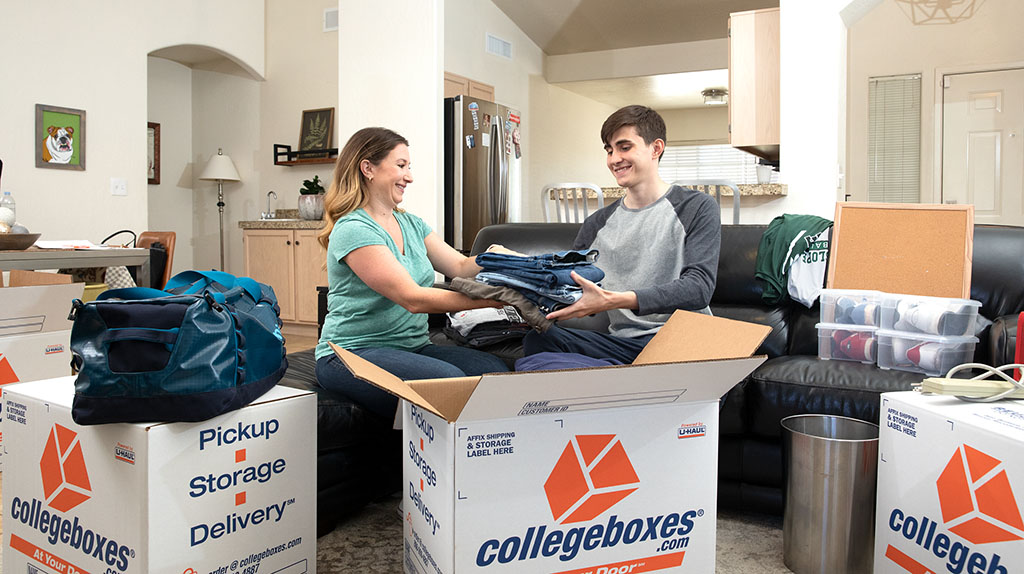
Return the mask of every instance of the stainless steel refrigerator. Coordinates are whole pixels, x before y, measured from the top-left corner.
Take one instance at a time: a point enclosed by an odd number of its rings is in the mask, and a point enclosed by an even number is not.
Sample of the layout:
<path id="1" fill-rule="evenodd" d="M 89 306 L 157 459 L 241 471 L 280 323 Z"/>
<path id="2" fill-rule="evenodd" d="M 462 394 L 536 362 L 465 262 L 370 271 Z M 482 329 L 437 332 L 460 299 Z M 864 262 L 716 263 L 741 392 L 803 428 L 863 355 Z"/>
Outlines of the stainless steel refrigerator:
<path id="1" fill-rule="evenodd" d="M 521 118 L 518 112 L 502 105 L 465 96 L 444 99 L 444 240 L 459 250 L 468 252 L 478 231 L 485 226 L 509 221 L 511 200 L 519 201 L 518 185 L 521 156 L 520 132 Z"/>

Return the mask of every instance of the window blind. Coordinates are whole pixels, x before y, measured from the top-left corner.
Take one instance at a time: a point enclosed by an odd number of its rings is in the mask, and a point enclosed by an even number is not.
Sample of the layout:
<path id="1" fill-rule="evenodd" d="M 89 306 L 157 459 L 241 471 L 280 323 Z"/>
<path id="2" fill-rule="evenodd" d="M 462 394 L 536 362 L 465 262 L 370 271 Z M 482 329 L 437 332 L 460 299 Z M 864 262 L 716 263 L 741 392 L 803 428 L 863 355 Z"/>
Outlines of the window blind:
<path id="1" fill-rule="evenodd" d="M 669 182 L 680 180 L 707 179 L 723 179 L 738 184 L 756 184 L 756 157 L 726 144 L 716 144 L 714 145 L 671 145 L 666 147 L 659 166 L 659 174 L 664 181 Z"/>
<path id="2" fill-rule="evenodd" d="M 921 115 L 921 75 L 911 75 L 869 78 L 868 143 L 868 199 L 872 202 L 920 203 L 920 137 Z"/>

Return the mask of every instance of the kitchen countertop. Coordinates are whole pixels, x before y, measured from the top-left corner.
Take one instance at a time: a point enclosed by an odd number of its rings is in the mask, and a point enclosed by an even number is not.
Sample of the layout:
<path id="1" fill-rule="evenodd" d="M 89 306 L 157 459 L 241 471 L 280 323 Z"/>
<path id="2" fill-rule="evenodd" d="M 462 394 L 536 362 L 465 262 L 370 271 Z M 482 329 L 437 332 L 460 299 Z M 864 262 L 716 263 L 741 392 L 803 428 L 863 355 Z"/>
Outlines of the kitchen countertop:
<path id="1" fill-rule="evenodd" d="M 741 184 L 736 186 L 738 187 L 741 197 L 752 196 L 786 196 L 788 191 L 786 184 Z M 625 194 L 625 189 L 621 187 L 602 187 L 606 198 L 613 199 L 622 198 Z M 723 187 L 721 190 L 721 197 L 731 197 L 733 193 L 731 188 Z M 699 188 L 705 186 L 696 186 Z"/>
<path id="2" fill-rule="evenodd" d="M 298 209 L 280 209 L 275 211 L 275 219 L 239 221 L 238 226 L 244 230 L 275 229 L 318 229 L 322 228 L 324 224 L 323 220 L 306 220 L 298 218 Z"/>

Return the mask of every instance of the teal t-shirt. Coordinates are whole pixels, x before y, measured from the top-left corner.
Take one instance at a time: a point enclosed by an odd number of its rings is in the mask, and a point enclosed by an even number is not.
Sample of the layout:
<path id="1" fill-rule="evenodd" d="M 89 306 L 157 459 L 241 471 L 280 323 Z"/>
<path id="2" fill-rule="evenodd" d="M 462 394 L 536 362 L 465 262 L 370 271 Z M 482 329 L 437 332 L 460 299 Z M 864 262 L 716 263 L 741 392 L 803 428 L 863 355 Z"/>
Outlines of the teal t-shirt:
<path id="1" fill-rule="evenodd" d="M 414 314 L 376 292 L 363 282 L 343 260 L 349 253 L 358 248 L 371 245 L 385 245 L 418 285 L 426 287 L 433 285 L 435 274 L 427 255 L 424 240 L 432 231 L 424 221 L 409 213 L 393 212 L 402 232 L 405 250 L 404 254 L 400 253 L 392 237 L 361 208 L 339 218 L 331 232 L 327 251 L 328 293 L 328 310 L 315 354 L 317 359 L 332 354 L 328 341 L 347 349 L 358 349 L 370 347 L 386 347 L 407 350 L 417 349 L 429 343 L 427 314 Z"/>

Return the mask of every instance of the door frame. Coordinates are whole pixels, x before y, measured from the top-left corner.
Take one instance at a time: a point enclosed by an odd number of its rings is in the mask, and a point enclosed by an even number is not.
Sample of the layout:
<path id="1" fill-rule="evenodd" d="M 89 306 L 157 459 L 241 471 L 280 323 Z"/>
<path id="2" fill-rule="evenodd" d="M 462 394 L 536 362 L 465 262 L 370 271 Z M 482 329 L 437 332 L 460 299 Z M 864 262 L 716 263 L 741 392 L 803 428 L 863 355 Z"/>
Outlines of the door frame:
<path id="1" fill-rule="evenodd" d="M 934 115 L 934 129 L 933 134 L 934 142 L 932 203 L 943 203 L 942 187 L 944 142 L 943 124 L 944 108 L 944 81 L 946 76 L 975 73 L 1009 71 L 1019 69 L 1024 69 L 1024 61 L 978 64 L 936 68 L 934 78 L 936 79 L 934 87 L 935 91 L 933 117 Z"/>

